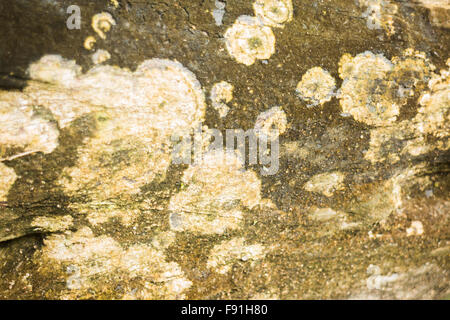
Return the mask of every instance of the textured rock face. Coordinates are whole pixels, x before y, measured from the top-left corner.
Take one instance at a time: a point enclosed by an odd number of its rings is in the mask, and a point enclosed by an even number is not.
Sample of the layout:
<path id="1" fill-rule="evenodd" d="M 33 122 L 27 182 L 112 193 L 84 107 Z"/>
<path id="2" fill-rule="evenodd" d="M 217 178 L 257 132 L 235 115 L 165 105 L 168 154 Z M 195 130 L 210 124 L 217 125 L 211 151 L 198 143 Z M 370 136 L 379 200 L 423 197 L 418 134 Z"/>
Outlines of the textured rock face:
<path id="1" fill-rule="evenodd" d="M 365 299 L 441 299 L 450 297 L 449 258 L 449 210 L 450 36 L 447 23 L 448 4 L 444 1 L 409 2 L 390 0 L 324 1 L 255 0 L 151 2 L 133 1 L 96 1 L 80 7 L 82 14 L 81 30 L 66 28 L 68 1 L 28 1 L 0 2 L 1 30 L 0 51 L 0 298 L 43 299 L 302 299 L 314 298 Z M 251 137 L 236 137 L 235 150 L 212 148 L 228 141 L 227 129 L 256 134 L 258 159 L 277 155 L 279 170 L 265 176 L 263 163 L 250 161 Z M 180 163 L 173 160 L 179 146 L 191 161 Z M 247 140 L 244 154 L 238 153 L 239 138 Z M 42 29 L 42 20 L 61 28 Z"/>

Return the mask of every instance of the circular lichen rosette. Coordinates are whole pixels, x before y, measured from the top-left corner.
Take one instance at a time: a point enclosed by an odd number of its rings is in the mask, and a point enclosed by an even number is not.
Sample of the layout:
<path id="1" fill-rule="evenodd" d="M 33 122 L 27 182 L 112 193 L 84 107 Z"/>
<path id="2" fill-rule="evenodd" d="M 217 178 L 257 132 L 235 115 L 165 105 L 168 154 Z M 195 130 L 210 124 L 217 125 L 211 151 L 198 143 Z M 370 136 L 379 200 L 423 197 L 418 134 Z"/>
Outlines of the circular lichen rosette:
<path id="1" fill-rule="evenodd" d="M 306 72 L 297 86 L 296 92 L 301 99 L 309 103 L 309 106 L 314 106 L 321 105 L 331 100 L 334 95 L 335 95 L 336 83 L 335 79 L 331 76 L 329 72 L 319 67 L 314 67 Z"/>
<path id="2" fill-rule="evenodd" d="M 291 0 L 256 0 L 253 6 L 255 12 L 255 16 L 261 20 L 263 24 L 272 27 L 284 27 L 284 23 L 292 21 L 293 15 L 293 6 Z"/>
<path id="3" fill-rule="evenodd" d="M 258 18 L 247 16 L 240 16 L 232 26 L 225 33 L 226 46 L 230 55 L 235 58 L 237 62 L 244 64 L 248 66 L 254 64 L 257 59 L 269 59 L 275 52 L 275 37 L 271 28 L 263 25 L 261 23 Z"/>

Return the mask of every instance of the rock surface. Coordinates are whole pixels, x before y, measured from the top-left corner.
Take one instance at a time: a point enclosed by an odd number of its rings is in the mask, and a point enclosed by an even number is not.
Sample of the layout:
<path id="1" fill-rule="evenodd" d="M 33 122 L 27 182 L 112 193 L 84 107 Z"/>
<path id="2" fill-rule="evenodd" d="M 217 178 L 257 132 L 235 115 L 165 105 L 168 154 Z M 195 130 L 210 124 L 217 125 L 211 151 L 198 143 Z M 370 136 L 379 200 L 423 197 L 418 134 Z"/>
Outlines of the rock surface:
<path id="1" fill-rule="evenodd" d="M 447 1 L 344 0 L 304 1 L 277 0 L 181 1 L 76 1 L 82 12 L 80 29 L 67 29 L 67 9 L 74 1 L 19 0 L 0 4 L 0 90 L 0 299 L 373 299 L 448 299 L 450 295 L 450 200 L 449 196 L 450 130 L 450 38 Z M 262 175 L 262 164 L 242 163 L 239 154 L 210 151 L 212 130 L 239 129 L 259 128 L 268 141 L 280 141 L 279 170 L 273 175 Z M 190 163 L 174 163 L 172 152 L 180 139 L 196 130 L 203 131 L 192 139 L 194 150 L 181 150 L 203 157 Z M 93 52 L 108 52 L 108 59 L 92 59 Z"/>

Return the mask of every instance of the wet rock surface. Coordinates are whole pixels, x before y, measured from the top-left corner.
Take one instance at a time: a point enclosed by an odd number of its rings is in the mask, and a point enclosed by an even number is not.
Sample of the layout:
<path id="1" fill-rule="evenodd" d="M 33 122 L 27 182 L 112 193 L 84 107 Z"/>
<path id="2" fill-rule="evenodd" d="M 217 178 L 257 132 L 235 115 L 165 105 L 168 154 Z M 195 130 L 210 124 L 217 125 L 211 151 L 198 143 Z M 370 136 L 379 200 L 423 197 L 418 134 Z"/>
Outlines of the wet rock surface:
<path id="1" fill-rule="evenodd" d="M 0 78 L 0 299 L 88 298 L 99 299 L 304 299 L 316 298 L 365 299 L 447 299 L 450 295 L 450 229 L 449 168 L 450 102 L 448 5 L 440 1 L 316 1 L 220 1 L 27 1 L 0 2 Z M 210 152 L 210 130 L 262 128 L 267 130 L 277 126 L 280 146 L 279 169 L 275 175 L 264 175 L 260 164 L 242 163 L 238 155 Z M 204 159 L 190 164 L 175 164 L 171 156 L 176 143 L 171 136 L 185 134 L 200 124 L 204 134 L 197 146 Z M 252 32 L 243 28 L 230 47 L 226 34 L 244 15 L 252 21 Z M 68 7 L 75 4 L 81 8 L 81 29 L 67 29 Z M 254 29 L 270 34 L 270 49 Z M 216 87 L 226 82 L 225 92 Z"/>

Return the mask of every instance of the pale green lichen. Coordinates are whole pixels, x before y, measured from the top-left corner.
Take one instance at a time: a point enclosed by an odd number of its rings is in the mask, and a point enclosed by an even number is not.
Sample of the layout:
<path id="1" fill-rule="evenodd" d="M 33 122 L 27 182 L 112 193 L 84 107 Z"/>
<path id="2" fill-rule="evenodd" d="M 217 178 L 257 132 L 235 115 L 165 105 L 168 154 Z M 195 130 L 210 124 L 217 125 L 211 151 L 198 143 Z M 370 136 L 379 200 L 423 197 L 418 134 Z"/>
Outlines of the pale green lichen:
<path id="1" fill-rule="evenodd" d="M 76 64 L 75 60 L 67 60 L 58 55 L 46 55 L 41 58 L 37 63 L 32 63 L 29 68 L 28 71 L 30 78 L 34 80 L 57 84 L 61 85 L 68 84 L 79 76 L 81 75 L 82 68 Z"/>
<path id="2" fill-rule="evenodd" d="M 429 75 L 429 71 L 423 72 L 424 68 L 423 64 L 413 63 L 408 63 L 418 70 L 415 74 L 426 74 L 426 79 L 432 78 L 428 82 L 428 90 L 423 93 L 419 100 L 421 106 L 413 119 L 409 120 L 405 120 L 395 125 L 377 128 L 371 131 L 370 147 L 368 151 L 365 155 L 366 159 L 372 162 L 388 161 L 393 163 L 399 161 L 401 154 L 409 154 L 415 156 L 421 155 L 436 149 L 443 150 L 448 150 L 450 147 L 449 139 L 450 101 L 450 74 L 449 70 L 441 70 L 441 75 L 433 74 Z M 407 140 L 406 144 L 402 145 L 400 151 L 389 142 L 396 140 Z M 439 139 L 434 142 L 427 142 L 430 135 Z M 450 67 L 450 58 L 447 63 Z"/>
<path id="3" fill-rule="evenodd" d="M 80 74 L 78 66 L 57 56 L 45 57 L 30 66 L 30 74 L 33 79 L 51 81 L 55 86 L 45 85 L 39 82 L 31 82 L 22 97 L 49 109 L 62 127 L 68 126 L 71 122 L 87 113 L 94 121 L 95 133 L 84 141 L 83 147 L 79 149 L 78 165 L 66 169 L 60 182 L 67 192 L 93 192 L 97 199 L 104 199 L 121 194 L 136 194 L 144 184 L 149 183 L 158 176 L 163 177 L 171 161 L 171 136 L 175 134 L 184 134 L 201 123 L 206 108 L 204 95 L 199 83 L 193 74 L 177 62 L 159 59 L 147 60 L 140 65 L 135 72 L 111 66 L 96 66 L 85 74 Z M 61 67 L 65 77 L 60 77 L 58 72 Z"/>

